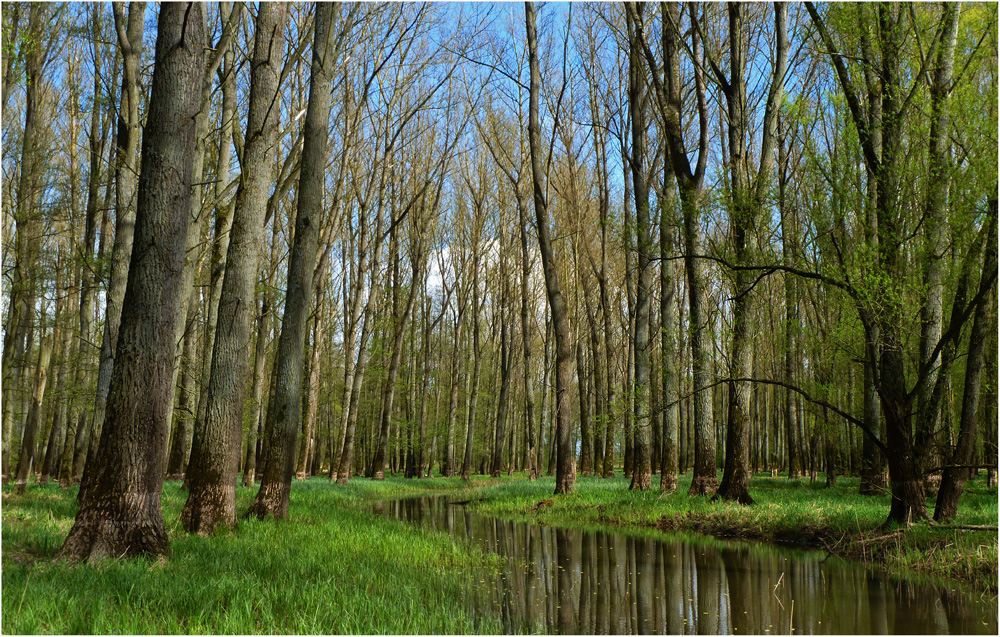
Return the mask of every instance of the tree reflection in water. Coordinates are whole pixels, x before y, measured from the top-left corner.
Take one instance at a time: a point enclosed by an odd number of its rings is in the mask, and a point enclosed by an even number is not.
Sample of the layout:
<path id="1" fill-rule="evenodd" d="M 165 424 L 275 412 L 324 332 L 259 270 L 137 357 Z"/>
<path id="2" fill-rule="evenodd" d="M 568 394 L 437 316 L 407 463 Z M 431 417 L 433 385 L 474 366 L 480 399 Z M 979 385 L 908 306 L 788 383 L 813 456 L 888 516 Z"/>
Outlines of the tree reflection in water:
<path id="1" fill-rule="evenodd" d="M 561 634 L 997 634 L 997 600 L 982 600 L 947 585 L 911 581 L 876 572 L 814 552 L 759 545 L 722 543 L 701 539 L 653 538 L 589 531 L 560 529 L 479 515 L 442 497 L 387 501 L 374 507 L 377 514 L 425 524 L 502 556 L 505 563 L 492 586 L 492 603 L 509 633 L 534 632 Z"/>

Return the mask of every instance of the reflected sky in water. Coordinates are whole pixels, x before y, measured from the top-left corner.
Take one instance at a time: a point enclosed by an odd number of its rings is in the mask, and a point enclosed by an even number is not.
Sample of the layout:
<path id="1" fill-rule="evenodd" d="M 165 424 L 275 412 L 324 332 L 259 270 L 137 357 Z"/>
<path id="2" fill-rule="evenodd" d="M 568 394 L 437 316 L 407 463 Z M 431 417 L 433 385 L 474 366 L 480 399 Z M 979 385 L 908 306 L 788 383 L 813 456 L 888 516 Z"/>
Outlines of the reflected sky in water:
<path id="1" fill-rule="evenodd" d="M 802 551 L 764 545 L 725 543 L 723 549 L 705 545 L 711 543 L 562 529 L 489 517 L 439 497 L 388 501 L 375 505 L 376 514 L 417 522 L 448 533 L 458 541 L 469 541 L 503 557 L 505 564 L 492 587 L 493 612 L 500 616 L 508 633 L 537 632 L 559 634 L 997 634 L 997 599 L 969 594 L 948 583 L 936 584 L 894 577 L 812 551 Z"/>

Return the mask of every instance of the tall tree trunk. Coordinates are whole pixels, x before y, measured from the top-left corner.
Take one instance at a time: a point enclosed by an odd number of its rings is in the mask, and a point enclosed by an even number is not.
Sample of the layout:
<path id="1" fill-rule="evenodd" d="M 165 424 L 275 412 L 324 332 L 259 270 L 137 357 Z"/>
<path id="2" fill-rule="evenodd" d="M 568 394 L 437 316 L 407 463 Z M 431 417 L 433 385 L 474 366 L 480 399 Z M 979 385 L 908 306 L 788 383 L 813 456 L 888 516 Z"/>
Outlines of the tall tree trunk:
<path id="1" fill-rule="evenodd" d="M 500 306 L 500 328 L 501 332 L 500 355 L 500 371 L 501 375 L 500 388 L 497 405 L 497 419 L 493 450 L 491 473 L 492 477 L 499 477 L 503 468 L 504 447 L 506 439 L 506 422 L 508 409 L 512 355 L 509 314 L 507 310 L 508 300 L 508 286 L 506 274 L 506 259 L 501 255 L 501 270 L 504 270 Z M 510 450 L 512 460 L 516 451 L 511 444 Z M 501 250 L 505 250 L 506 246 L 501 245 Z"/>
<path id="2" fill-rule="evenodd" d="M 525 431 L 527 438 L 527 470 L 531 481 L 537 480 L 539 472 L 539 458 L 534 427 L 535 397 L 531 376 L 532 372 L 532 352 L 531 323 L 529 317 L 529 290 L 530 269 L 527 232 L 528 220 L 524 203 L 518 191 L 518 220 L 521 250 L 520 258 L 521 270 L 521 292 L 520 319 L 522 335 L 523 375 L 523 385 L 525 400 Z"/>
<path id="3" fill-rule="evenodd" d="M 478 260 L 478 237 L 473 256 L 472 309 L 473 333 L 473 373 L 469 395 L 466 416 L 466 441 L 461 472 L 461 477 L 465 480 L 469 479 L 472 467 L 472 451 L 476 417 L 478 406 L 482 352 L 480 342 L 480 324 L 479 315 L 481 307 L 479 299 Z"/>
<path id="4" fill-rule="evenodd" d="M 630 490 L 649 490 L 652 485 L 650 385 L 650 343 L 649 331 L 650 300 L 653 274 L 649 206 L 649 189 L 646 172 L 646 143 L 645 90 L 642 69 L 642 51 L 635 32 L 642 28 L 642 4 L 633 4 L 635 21 L 629 20 L 629 80 L 628 85 L 630 126 L 632 142 L 630 163 L 636 214 L 636 241 L 638 268 L 635 291 L 634 329 L 632 335 L 632 349 L 634 353 L 634 439 Z M 626 17 L 634 15 L 630 11 Z"/>
<path id="5" fill-rule="evenodd" d="M 730 80 L 723 86 L 727 105 L 731 190 L 730 231 L 734 257 L 738 265 L 749 265 L 754 249 L 752 242 L 765 206 L 765 196 L 770 187 L 771 174 L 774 162 L 774 145 L 777 113 L 782 99 L 788 44 L 786 25 L 787 19 L 787 5 L 774 5 L 776 56 L 762 122 L 763 127 L 759 167 L 751 177 L 747 145 L 747 135 L 749 131 L 746 69 L 748 52 L 745 48 L 745 18 L 743 4 L 729 4 L 728 8 L 729 22 Z M 755 299 L 753 275 L 747 269 L 735 272 L 735 297 L 733 301 L 733 343 L 730 356 L 731 378 L 729 385 L 728 420 L 723 478 L 717 496 L 724 500 L 752 504 L 753 500 L 749 493 L 750 465 L 751 389 L 748 379 L 752 376 Z"/>
<path id="6" fill-rule="evenodd" d="M 687 277 L 689 305 L 689 325 L 693 383 L 693 427 L 695 435 L 694 472 L 689 494 L 702 495 L 714 493 L 717 487 L 715 443 L 712 414 L 712 396 L 708 389 L 711 370 L 706 281 L 701 257 L 704 253 L 700 216 L 700 209 L 708 147 L 708 109 L 702 62 L 703 55 L 699 28 L 691 29 L 694 83 L 699 135 L 697 161 L 693 170 L 689 159 L 681 124 L 683 106 L 678 39 L 674 28 L 662 28 L 663 69 L 666 82 L 661 81 L 655 70 L 658 66 L 641 30 L 636 32 L 648 65 L 654 72 L 650 73 L 664 130 L 671 166 L 678 183 L 683 219 L 686 256 L 684 260 Z M 682 8 L 664 2 L 661 6 L 662 25 L 679 24 Z M 698 20 L 698 6 L 690 5 L 688 9 L 692 23 Z"/>
<path id="7" fill-rule="evenodd" d="M 171 479 L 180 479 L 186 470 L 191 449 L 195 413 L 197 408 L 198 390 L 196 386 L 197 346 L 198 339 L 197 332 L 193 327 L 198 305 L 196 297 L 189 300 L 187 322 L 192 324 L 192 328 L 185 332 L 183 347 L 183 355 L 180 366 L 178 409 L 181 413 L 174 418 L 172 441 L 167 463 L 166 475 Z M 197 297 L 200 292 L 193 288 L 190 296 Z"/>
<path id="8" fill-rule="evenodd" d="M 979 416 L 980 393 L 986 344 L 990 334 L 996 334 L 996 321 L 994 313 L 994 298 L 997 276 L 997 200 L 992 198 L 989 202 L 990 209 L 987 222 L 990 226 L 986 241 L 986 252 L 978 295 L 981 299 L 975 310 L 966 366 L 959 433 L 957 443 L 943 475 L 935 506 L 934 519 L 939 522 L 949 520 L 955 516 L 965 484 L 971 473 L 966 466 L 974 464 L 975 445 Z"/>
<path id="9" fill-rule="evenodd" d="M 121 4 L 113 4 L 119 46 L 123 59 L 122 87 L 116 138 L 115 167 L 115 237 L 111 255 L 110 276 L 106 294 L 104 330 L 99 358 L 96 395 L 92 419 L 87 423 L 84 409 L 80 414 L 76 431 L 76 439 L 86 444 L 88 465 L 96 455 L 104 422 L 109 391 L 132 249 L 136 217 L 139 157 L 138 153 L 141 137 L 139 72 L 143 41 L 142 35 L 145 17 L 145 2 L 130 3 L 127 26 Z M 71 454 L 67 443 L 60 471 L 60 486 L 67 487 L 74 477 Z M 83 479 L 78 497 L 82 501 L 89 480 Z"/>
<path id="10" fill-rule="evenodd" d="M 322 210 L 331 98 L 332 52 L 331 44 L 334 18 L 339 12 L 339 4 L 316 4 L 315 25 L 309 95 L 305 125 L 295 230 L 288 272 L 286 298 L 276 362 L 275 419 L 266 443 L 268 449 L 262 484 L 248 513 L 260 518 L 284 519 L 287 514 L 296 442 L 301 414 L 302 358 L 318 244 L 319 223 Z"/>
<path id="11" fill-rule="evenodd" d="M 572 348 L 569 322 L 568 309 L 561 289 L 556 262 L 550 237 L 550 222 L 543 184 L 544 177 L 539 114 L 539 93 L 541 81 L 538 58 L 534 2 L 525 2 L 526 32 L 530 72 L 529 107 L 529 120 L 528 129 L 531 160 L 534 202 L 540 251 L 555 339 L 556 359 L 556 476 L 555 495 L 573 492 L 575 479 L 574 454 L 570 446 L 570 387 L 572 372 Z"/>
<path id="12" fill-rule="evenodd" d="M 678 318 L 678 303 L 674 291 L 675 265 L 670 258 L 675 252 L 672 229 L 676 222 L 676 181 L 667 164 L 664 173 L 664 181 L 660 214 L 660 297 L 661 347 L 662 443 L 660 457 L 660 492 L 673 493 L 677 491 L 678 469 L 679 390 L 678 382 L 677 361 L 676 326 Z"/>
<path id="13" fill-rule="evenodd" d="M 944 3 L 942 7 L 942 23 L 944 28 L 936 62 L 936 68 L 930 86 L 931 108 L 928 160 L 928 189 L 923 218 L 924 238 L 923 276 L 925 296 L 921 311 L 920 363 L 933 366 L 918 386 L 915 442 L 918 453 L 925 466 L 929 463 L 936 463 L 939 456 L 934 439 L 940 440 L 940 413 L 939 404 L 932 408 L 931 394 L 936 383 L 938 359 L 929 360 L 942 332 L 943 306 L 943 279 L 948 229 L 946 212 L 949 184 L 949 109 L 948 100 L 951 89 L 960 9 L 959 3 Z"/>
<path id="14" fill-rule="evenodd" d="M 209 377 L 204 434 L 199 452 L 189 463 L 187 473 L 189 495 L 181 514 L 182 524 L 187 532 L 208 535 L 219 527 L 234 528 L 236 524 L 235 491 L 242 445 L 243 412 L 250 366 L 249 347 L 255 307 L 254 301 L 268 196 L 274 157 L 278 109 L 274 105 L 278 90 L 287 8 L 285 3 L 268 3 L 260 6 L 256 18 L 247 127 L 243 155 L 243 171 L 236 197 L 225 270 L 218 308 L 220 324 L 225 327 L 216 333 L 212 350 L 211 373 Z"/>
<path id="15" fill-rule="evenodd" d="M 192 158 L 197 141 L 195 118 L 201 107 L 199 98 L 207 43 L 205 18 L 202 4 L 165 4 L 160 11 L 151 97 L 144 140 L 138 192 L 133 255 L 130 261 L 117 348 L 118 362 L 112 373 L 105 421 L 93 471 L 74 524 L 59 555 L 74 560 L 166 554 L 170 551 L 160 506 L 168 432 L 166 428 L 168 403 L 175 351 L 174 337 L 184 268 L 192 181 Z"/>
<path id="16" fill-rule="evenodd" d="M 200 384 L 196 411 L 193 415 L 191 457 L 199 464 L 205 436 L 210 380 L 220 301 L 236 201 L 222 202 L 222 193 L 228 184 L 229 171 L 236 106 L 236 75 L 233 46 L 228 45 L 223 56 L 224 65 L 220 70 L 222 95 L 219 128 L 219 143 L 213 196 L 215 209 L 214 234 L 210 255 L 208 293 L 204 305 L 204 328 L 201 367 L 199 372 Z M 195 253 L 194 247 L 202 241 L 201 228 L 204 218 L 200 195 L 191 214 L 199 221 L 189 232 L 189 250 Z M 221 23 L 226 24 L 232 16 L 233 3 L 223 2 L 219 5 Z M 202 134 L 195 166 L 204 171 L 205 140 Z M 199 122 L 203 127 L 202 132 L 207 134 L 208 112 L 202 112 Z M 185 486 L 189 486 L 190 475 L 185 476 Z M 245 156 L 239 159 L 242 164 L 248 160 Z M 206 89 L 203 85 L 203 100 L 206 96 Z M 205 78 L 207 83 L 211 83 L 211 78 Z M 207 181 L 203 174 L 201 181 Z"/>
<path id="17" fill-rule="evenodd" d="M 25 118 L 21 136 L 20 170 L 16 192 L 16 206 L 15 257 L 9 293 L 8 315 L 5 322 L 2 365 L 3 417 L 3 431 L 2 474 L 9 475 L 14 413 L 16 391 L 19 387 L 26 368 L 25 362 L 27 333 L 34 321 L 34 293 L 37 264 L 42 232 L 38 204 L 41 194 L 41 172 L 43 168 L 40 134 L 41 81 L 49 47 L 45 44 L 43 31 L 50 8 L 42 4 L 29 4 L 27 32 L 23 36 L 32 43 L 24 56 L 25 92 Z"/>
<path id="18" fill-rule="evenodd" d="M 580 417 L 580 470 L 582 475 L 589 475 L 593 465 L 591 427 L 589 407 L 589 387 L 593 381 L 588 371 L 590 369 L 586 363 L 585 352 L 585 340 L 582 336 L 577 339 L 576 355 Z"/>

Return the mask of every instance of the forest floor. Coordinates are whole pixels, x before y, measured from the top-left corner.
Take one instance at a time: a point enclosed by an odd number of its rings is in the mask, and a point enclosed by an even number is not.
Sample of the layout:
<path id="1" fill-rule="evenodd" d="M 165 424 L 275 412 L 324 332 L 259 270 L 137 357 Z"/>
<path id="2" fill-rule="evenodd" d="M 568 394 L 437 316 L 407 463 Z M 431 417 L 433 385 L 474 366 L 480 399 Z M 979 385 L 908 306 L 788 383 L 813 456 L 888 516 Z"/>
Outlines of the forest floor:
<path id="1" fill-rule="evenodd" d="M 889 496 L 857 496 L 857 478 L 840 478 L 835 488 L 825 488 L 825 482 L 755 476 L 750 486 L 757 504 L 749 507 L 685 495 L 691 477 L 680 476 L 679 493 L 629 492 L 626 478 L 579 478 L 573 494 L 553 498 L 554 480 L 546 476 L 533 483 L 520 474 L 496 479 L 479 476 L 467 484 L 457 478 L 410 480 L 398 477 L 379 482 L 355 477 L 347 487 L 337 487 L 323 477 L 293 484 L 289 520 L 278 523 L 242 519 L 236 532 L 205 538 L 186 535 L 178 524 L 185 496 L 177 482 L 166 482 L 161 501 L 174 555 L 168 558 L 71 566 L 53 559 L 74 520 L 77 489 L 60 490 L 56 484 L 32 485 L 23 497 L 4 486 L 2 514 L 2 633 L 225 633 L 372 634 L 498 633 L 503 628 L 495 619 L 475 612 L 481 601 L 468 593 L 487 595 L 477 584 L 499 565 L 498 558 L 419 526 L 371 515 L 373 501 L 430 494 L 464 498 L 483 513 L 559 526 L 690 533 L 811 546 L 893 571 L 953 578 L 989 594 L 997 592 L 997 531 L 975 531 L 917 523 L 906 529 L 883 530 Z M 967 485 L 954 525 L 997 525 L 997 491 L 978 478 Z M 237 488 L 237 511 L 246 510 L 256 490 Z"/>
<path id="2" fill-rule="evenodd" d="M 174 555 L 162 560 L 135 560 L 75 566 L 53 559 L 74 521 L 77 487 L 62 491 L 54 484 L 30 487 L 23 497 L 4 485 L 2 516 L 2 634 L 66 633 L 71 634 L 443 634 L 500 633 L 503 627 L 493 618 L 474 612 L 479 602 L 468 593 L 489 594 L 476 584 L 497 568 L 498 558 L 474 548 L 455 543 L 447 536 L 400 521 L 372 516 L 369 503 L 377 499 L 446 491 L 452 494 L 465 488 L 460 479 L 374 483 L 365 479 L 352 480 L 346 488 L 331 485 L 327 478 L 293 483 L 289 520 L 277 523 L 242 519 L 236 532 L 207 538 L 186 535 L 178 519 L 186 497 L 178 482 L 165 483 L 161 503 Z M 237 511 L 246 511 L 257 489 L 237 488 Z"/>

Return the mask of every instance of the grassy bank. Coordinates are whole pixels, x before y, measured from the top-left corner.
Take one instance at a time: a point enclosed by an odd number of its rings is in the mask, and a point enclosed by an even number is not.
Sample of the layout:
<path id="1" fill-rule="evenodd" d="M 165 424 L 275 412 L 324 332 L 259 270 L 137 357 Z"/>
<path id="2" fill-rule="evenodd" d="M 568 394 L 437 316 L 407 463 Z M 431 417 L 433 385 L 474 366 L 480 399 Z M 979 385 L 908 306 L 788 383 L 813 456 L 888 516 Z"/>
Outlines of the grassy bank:
<path id="1" fill-rule="evenodd" d="M 826 547 L 833 553 L 893 570 L 955 578 L 984 591 L 997 591 L 997 533 L 916 525 L 904 531 L 882 531 L 889 497 L 858 497 L 856 479 L 842 478 L 835 489 L 823 489 L 823 483 L 756 477 L 750 489 L 758 504 L 749 508 L 685 495 L 690 478 L 682 477 L 679 493 L 628 492 L 626 479 L 581 478 L 573 495 L 553 497 L 553 478 L 530 482 L 520 475 L 496 480 L 480 477 L 467 484 L 458 479 L 409 480 L 394 477 L 382 482 L 354 478 L 345 488 L 320 478 L 292 484 L 291 520 L 279 523 L 245 520 L 235 533 L 206 538 L 187 536 L 177 521 L 185 496 L 176 483 L 165 484 L 162 503 L 174 554 L 166 560 L 71 566 L 52 560 L 74 520 L 76 488 L 61 492 L 57 486 L 31 487 L 24 497 L 3 488 L 2 627 L 3 633 L 497 633 L 503 628 L 495 619 L 475 612 L 481 575 L 498 564 L 497 558 L 454 542 L 442 534 L 369 513 L 374 500 L 446 494 L 486 513 L 570 527 L 617 527 L 655 534 L 655 529 Z M 997 524 L 997 491 L 978 480 L 969 483 L 956 525 Z M 246 510 L 255 491 L 238 488 L 238 510 Z"/>
<path id="2" fill-rule="evenodd" d="M 751 493 L 758 504 L 750 507 L 686 495 L 691 476 L 680 476 L 680 488 L 676 494 L 662 495 L 656 491 L 628 492 L 628 481 L 621 476 L 610 480 L 589 477 L 579 478 L 573 495 L 553 497 L 554 479 L 543 478 L 533 484 L 519 475 L 480 492 L 475 506 L 484 513 L 539 521 L 550 525 L 630 527 L 701 533 L 720 538 L 750 539 L 824 548 L 837 555 L 889 569 L 957 579 L 982 590 L 997 592 L 998 555 L 996 531 L 974 531 L 917 523 L 906 529 L 882 530 L 889 508 L 889 496 L 858 496 L 858 478 L 839 478 L 836 488 L 826 488 L 823 478 L 814 483 L 759 476 L 752 480 Z M 996 525 L 998 521 L 997 488 L 987 488 L 982 478 L 968 483 L 954 525 Z M 928 509 L 933 512 L 934 499 L 929 498 Z"/>
<path id="3" fill-rule="evenodd" d="M 356 479 L 346 488 L 336 488 L 319 479 L 293 485 L 289 522 L 242 521 L 236 533 L 208 538 L 187 536 L 177 521 L 186 494 L 178 491 L 178 483 L 167 483 L 163 493 L 164 516 L 171 539 L 173 557 L 155 562 L 142 560 L 72 567 L 52 559 L 71 526 L 76 509 L 76 488 L 61 492 L 57 486 L 31 487 L 24 497 L 3 488 L 2 633 L 139 634 L 215 633 L 410 634 L 498 632 L 502 626 L 474 612 L 469 594 L 483 569 L 492 566 L 494 558 L 477 550 L 457 545 L 444 536 L 398 521 L 372 517 L 359 503 L 376 498 L 416 495 L 464 488 L 460 480 L 390 481 L 381 484 Z M 246 510 L 254 491 L 238 489 L 238 510 Z"/>

